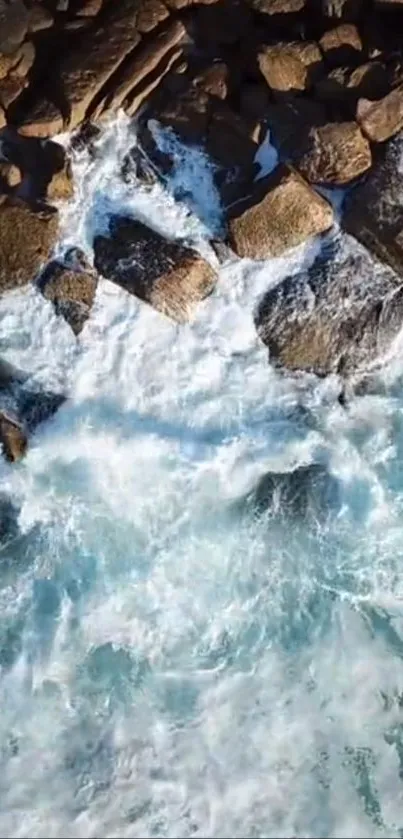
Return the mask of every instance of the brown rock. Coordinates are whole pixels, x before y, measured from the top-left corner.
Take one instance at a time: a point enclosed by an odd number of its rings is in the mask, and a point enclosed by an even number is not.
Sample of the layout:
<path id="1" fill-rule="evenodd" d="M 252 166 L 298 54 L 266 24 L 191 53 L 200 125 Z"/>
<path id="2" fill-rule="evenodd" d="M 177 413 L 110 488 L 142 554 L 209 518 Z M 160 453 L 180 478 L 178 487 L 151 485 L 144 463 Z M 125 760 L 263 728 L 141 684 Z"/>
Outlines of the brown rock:
<path id="1" fill-rule="evenodd" d="M 304 91 L 309 88 L 322 65 L 322 59 L 320 51 L 315 41 L 303 43 L 293 42 L 264 47 L 259 53 L 258 58 L 259 67 L 269 86 L 275 93 L 282 94 L 291 92 Z"/>
<path id="2" fill-rule="evenodd" d="M 202 90 L 209 95 L 224 100 L 227 98 L 230 73 L 227 65 L 223 62 L 216 62 L 208 67 L 194 78 L 193 85 Z"/>
<path id="3" fill-rule="evenodd" d="M 157 73 L 150 76 L 145 85 L 140 85 L 130 92 L 125 109 L 129 116 L 134 116 L 151 94 L 161 83 L 164 78 L 174 66 L 183 57 L 182 47 L 177 47 L 168 51 L 158 66 Z"/>
<path id="4" fill-rule="evenodd" d="M 155 28 L 169 16 L 169 11 L 164 3 L 160 0 L 144 0 L 138 12 L 138 18 L 137 25 L 139 33 L 147 33 Z"/>
<path id="5" fill-rule="evenodd" d="M 39 97 L 31 108 L 27 111 L 18 127 L 19 132 L 22 136 L 29 137 L 47 138 L 59 134 L 63 129 L 63 119 L 60 110 L 50 100 L 45 97 Z"/>
<path id="6" fill-rule="evenodd" d="M 11 462 L 19 461 L 26 453 L 28 442 L 26 434 L 22 426 L 17 422 L 10 419 L 2 410 L 0 413 L 0 444 L 2 445 L 4 457 Z"/>
<path id="7" fill-rule="evenodd" d="M 0 160 L 0 182 L 3 182 L 7 190 L 12 189 L 17 186 L 21 183 L 21 173 L 19 168 L 11 163 L 4 161 Z"/>
<path id="8" fill-rule="evenodd" d="M 264 14 L 272 15 L 293 14 L 301 11 L 306 5 L 306 0 L 250 0 L 250 4 L 254 10 Z"/>
<path id="9" fill-rule="evenodd" d="M 374 102 L 369 100 L 363 99 L 359 100 L 357 108 L 357 120 L 364 134 L 373 142 L 382 142 L 390 138 L 399 132 L 403 127 L 403 85 L 391 92 L 382 99 Z"/>
<path id="10" fill-rule="evenodd" d="M 27 85 L 26 79 L 15 76 L 10 76 L 0 82 L 0 104 L 6 112 L 12 103 L 16 100 Z"/>
<path id="11" fill-rule="evenodd" d="M 333 210 L 329 203 L 315 192 L 311 188 L 302 177 L 291 168 L 285 165 L 280 165 L 267 177 L 255 183 L 251 197 L 233 206 L 229 220 L 230 243 L 237 256 L 258 259 L 280 256 L 288 250 L 299 245 L 312 236 L 329 230 L 333 223 Z"/>
<path id="12" fill-rule="evenodd" d="M 376 164 L 368 177 L 347 196 L 343 218 L 343 227 L 369 249 L 382 261 L 388 264 L 403 277 L 403 239 L 402 235 L 403 225 L 403 176 L 400 169 L 401 142 L 398 138 L 387 145 L 384 157 Z"/>
<path id="13" fill-rule="evenodd" d="M 18 52 L 18 59 L 14 65 L 10 70 L 10 76 L 21 78 L 25 78 L 29 72 L 34 63 L 36 53 L 34 44 L 30 41 L 26 41 L 20 48 Z"/>
<path id="14" fill-rule="evenodd" d="M 50 179 L 46 188 L 46 196 L 50 202 L 70 199 L 73 195 L 74 192 L 72 172 L 70 160 L 66 157 L 63 167 L 55 172 Z"/>
<path id="15" fill-rule="evenodd" d="M 64 127 L 72 129 L 79 125 L 85 118 L 93 100 L 126 57 L 136 46 L 140 37 L 137 31 L 137 11 L 131 0 L 122 0 L 117 4 L 108 5 L 109 15 L 102 16 L 102 20 L 93 26 L 91 32 L 91 46 L 89 50 L 87 41 L 67 55 L 58 68 L 65 101 L 63 105 Z M 57 124 L 57 116 L 46 107 L 43 115 L 43 102 L 31 108 L 23 120 L 22 133 L 33 135 L 36 127 L 40 127 L 43 132 Z"/>
<path id="16" fill-rule="evenodd" d="M 163 125 L 171 127 L 184 141 L 195 143 L 203 142 L 206 135 L 211 109 L 211 98 L 203 91 L 193 87 L 189 87 L 180 96 L 167 98 L 163 103 L 161 109 L 157 112 L 156 116 Z"/>
<path id="17" fill-rule="evenodd" d="M 35 211 L 21 200 L 4 198 L 0 204 L 0 291 L 3 292 L 26 284 L 32 281 L 48 258 L 55 244 L 58 233 L 58 221 L 57 214 L 43 211 Z"/>
<path id="18" fill-rule="evenodd" d="M 19 63 L 21 52 L 21 46 L 17 50 L 12 53 L 8 54 L 0 54 L 0 81 L 6 78 L 15 65 Z"/>
<path id="19" fill-rule="evenodd" d="M 40 2 L 34 2 L 29 9 L 29 14 L 28 31 L 33 33 L 39 31 L 50 28 L 53 24 L 54 20 L 53 16 L 49 10 Z"/>
<path id="20" fill-rule="evenodd" d="M 2 129 L 6 124 L 6 119 L 4 111 L 1 105 L 0 106 L 0 129 Z"/>
<path id="21" fill-rule="evenodd" d="M 396 274 L 389 268 L 373 260 L 367 250 L 355 244 L 352 249 L 349 236 L 334 244 L 330 254 L 322 253 L 310 269 L 290 276 L 269 291 L 262 302 L 257 315 L 258 332 L 263 342 L 268 346 L 271 361 L 294 371 L 307 371 L 323 376 L 334 372 L 346 376 L 362 371 L 390 348 L 403 323 L 403 288 Z"/>
<path id="22" fill-rule="evenodd" d="M 171 242 L 136 220 L 116 216 L 110 223 L 110 237 L 96 236 L 94 243 L 95 265 L 99 273 L 150 304 L 158 310 L 179 322 L 184 322 L 191 316 L 195 305 L 212 292 L 216 281 L 215 271 L 197 252 L 176 242 Z"/>
<path id="23" fill-rule="evenodd" d="M 103 5 L 103 0 L 85 0 L 81 4 L 79 9 L 77 13 L 79 17 L 95 17 L 100 11 Z"/>
<path id="24" fill-rule="evenodd" d="M 360 35 L 356 26 L 352 24 L 341 24 L 335 28 L 325 32 L 319 42 L 321 48 L 327 62 L 333 66 L 358 63 L 361 59 L 363 47 Z"/>
<path id="25" fill-rule="evenodd" d="M 203 5 L 208 5 L 217 2 L 217 0 L 166 0 L 166 4 L 168 8 L 174 10 L 179 10 L 191 6 L 200 4 Z"/>
<path id="26" fill-rule="evenodd" d="M 29 15 L 26 5 L 20 0 L 12 0 L 12 3 L 7 0 L 0 0 L 0 53 L 7 54 L 13 53 L 23 41 L 27 33 L 29 21 Z"/>
<path id="27" fill-rule="evenodd" d="M 297 165 L 302 174 L 312 183 L 333 186 L 343 186 L 358 178 L 371 167 L 372 159 L 370 144 L 363 135 L 357 123 L 353 122 L 346 122 L 342 123 L 331 123 L 312 129 L 310 136 L 310 149 L 302 156 Z"/>
<path id="28" fill-rule="evenodd" d="M 57 315 L 62 316 L 70 326 L 76 336 L 80 333 L 91 312 L 97 287 L 97 277 L 94 272 L 82 271 L 67 268 L 59 263 L 53 262 L 46 272 L 45 282 L 41 289 L 44 296 L 53 303 Z"/>
<path id="29" fill-rule="evenodd" d="M 135 96 L 136 88 L 143 87 L 148 77 L 157 75 L 157 84 L 167 70 L 166 66 L 162 66 L 162 72 L 158 76 L 158 69 L 168 54 L 183 38 L 185 34 L 185 29 L 181 21 L 177 20 L 171 24 L 163 31 L 133 52 L 125 64 L 112 91 L 102 103 L 102 112 L 109 111 L 118 111 L 132 92 Z M 156 81 L 153 76 L 152 81 Z"/>

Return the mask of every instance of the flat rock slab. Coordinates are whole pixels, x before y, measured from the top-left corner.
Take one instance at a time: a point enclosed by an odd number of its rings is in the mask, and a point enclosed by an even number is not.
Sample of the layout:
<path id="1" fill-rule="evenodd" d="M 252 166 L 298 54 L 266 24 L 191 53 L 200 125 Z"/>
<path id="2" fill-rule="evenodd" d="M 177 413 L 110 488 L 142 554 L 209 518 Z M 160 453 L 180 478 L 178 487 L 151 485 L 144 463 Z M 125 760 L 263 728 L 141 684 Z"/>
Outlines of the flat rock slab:
<path id="1" fill-rule="evenodd" d="M 247 198 L 231 207 L 228 223 L 229 231 L 229 243 L 238 256 L 254 259 L 263 259 L 280 256 L 290 249 L 301 244 L 313 235 L 323 233 L 331 228 L 334 220 L 333 210 L 330 204 L 312 189 L 309 185 L 297 172 L 287 165 L 280 165 L 269 176 L 254 183 L 252 194 Z"/>
<path id="2" fill-rule="evenodd" d="M 342 222 L 344 229 L 355 237 L 382 261 L 388 264 L 403 277 L 403 173 L 401 167 L 403 144 L 401 138 L 397 138 L 388 144 L 383 157 L 375 166 L 367 178 L 350 193 L 346 200 Z"/>
<path id="3" fill-rule="evenodd" d="M 214 269 L 197 252 L 176 242 L 169 241 L 153 230 L 136 220 L 124 217 L 113 217 L 110 223 L 110 237 L 97 236 L 94 241 L 95 267 L 100 274 L 151 305 L 159 311 L 179 322 L 183 322 L 189 319 L 196 304 L 210 294 L 214 287 L 217 278 Z"/>
<path id="4" fill-rule="evenodd" d="M 348 236 L 336 244 L 335 253 L 320 255 L 310 269 L 289 277 L 268 292 L 260 305 L 256 320 L 259 335 L 269 349 L 270 360 L 288 370 L 311 372 L 321 375 L 336 373 L 347 376 L 366 369 L 368 365 L 387 353 L 403 324 L 403 286 L 399 278 L 390 268 L 379 263 L 365 249 Z"/>
<path id="5" fill-rule="evenodd" d="M 29 205 L 22 201 L 4 197 L 0 204 L 0 293 L 9 290 L 22 286 L 33 280 L 48 258 L 56 242 L 58 233 L 58 217 L 56 212 L 34 211 Z"/>

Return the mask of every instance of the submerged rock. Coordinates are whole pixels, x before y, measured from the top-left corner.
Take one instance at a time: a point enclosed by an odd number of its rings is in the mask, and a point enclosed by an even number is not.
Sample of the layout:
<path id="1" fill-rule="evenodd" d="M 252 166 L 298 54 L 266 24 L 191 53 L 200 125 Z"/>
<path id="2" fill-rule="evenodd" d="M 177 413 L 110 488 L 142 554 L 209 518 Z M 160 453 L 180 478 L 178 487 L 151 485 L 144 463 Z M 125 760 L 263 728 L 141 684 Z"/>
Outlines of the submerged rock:
<path id="1" fill-rule="evenodd" d="M 39 424 L 53 416 L 64 401 L 64 395 L 40 390 L 32 390 L 26 384 L 26 376 L 20 371 L 14 370 L 12 366 L 0 360 L 0 442 L 4 457 L 11 462 L 19 461 L 27 451 L 29 434 L 33 432 Z"/>
<path id="2" fill-rule="evenodd" d="M 317 516 L 325 513 L 339 501 L 339 489 L 337 480 L 330 474 L 324 465 L 312 463 L 308 465 L 300 466 L 291 471 L 277 473 L 271 472 L 261 478 L 257 486 L 249 495 L 246 503 L 259 514 L 263 514 L 267 512 L 284 517 L 302 518 L 311 515 Z"/>
<path id="3" fill-rule="evenodd" d="M 136 220 L 124 217 L 113 217 L 110 223 L 110 237 L 97 236 L 94 241 L 95 267 L 106 278 L 111 280 L 148 303 L 161 312 L 180 322 L 188 320 L 195 305 L 211 293 L 216 281 L 216 274 L 212 267 L 195 251 L 177 242 L 169 241 L 155 231 Z"/>
<path id="4" fill-rule="evenodd" d="M 269 349 L 271 360 L 292 371 L 307 371 L 322 375 L 333 373 L 348 375 L 363 369 L 389 350 L 403 323 L 403 287 L 398 276 L 389 268 L 372 259 L 368 251 L 355 243 L 353 239 L 346 236 L 334 258 L 321 255 L 309 269 L 289 277 L 267 293 L 259 308 L 256 319 L 259 335 Z"/>

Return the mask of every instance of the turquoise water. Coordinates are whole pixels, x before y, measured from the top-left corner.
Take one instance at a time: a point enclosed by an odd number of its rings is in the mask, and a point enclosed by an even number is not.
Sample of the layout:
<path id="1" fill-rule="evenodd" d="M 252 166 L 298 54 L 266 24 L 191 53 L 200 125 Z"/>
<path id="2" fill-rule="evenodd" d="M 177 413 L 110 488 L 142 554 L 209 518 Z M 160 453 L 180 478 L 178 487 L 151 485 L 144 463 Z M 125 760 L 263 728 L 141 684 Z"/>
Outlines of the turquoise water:
<path id="1" fill-rule="evenodd" d="M 339 382 L 283 378 L 271 368 L 252 321 L 258 300 L 270 285 L 315 256 L 315 242 L 284 260 L 255 264 L 234 260 L 222 267 L 216 292 L 198 308 L 193 323 L 179 327 L 106 281 L 100 283 L 93 313 L 78 341 L 34 288 L 0 299 L 0 355 L 30 373 L 32 382 L 63 390 L 70 398 L 52 421 L 38 429 L 25 462 L 16 467 L 0 462 L 0 492 L 13 499 L 19 517 L 0 553 L 0 834 L 5 836 L 138 837 L 382 837 L 403 835 L 403 581 L 402 550 L 403 430 L 401 384 L 403 357 L 398 346 L 372 394 L 352 399 L 344 409 L 337 401 Z M 60 248 L 73 243 L 90 250 L 93 232 L 105 228 L 109 212 L 127 210 L 171 235 L 185 237 L 214 263 L 208 238 L 220 229 L 221 212 L 208 164 L 200 153 L 177 150 L 177 171 L 168 191 L 120 181 L 120 164 L 135 135 L 121 119 L 100 140 L 97 159 L 76 158 L 76 198 L 64 211 Z M 260 506 L 253 502 L 254 492 L 266 472 L 290 472 L 314 463 L 317 471 L 297 472 L 290 497 L 273 492 Z M 191 193 L 187 206 L 174 202 L 174 191 L 182 185 Z"/>

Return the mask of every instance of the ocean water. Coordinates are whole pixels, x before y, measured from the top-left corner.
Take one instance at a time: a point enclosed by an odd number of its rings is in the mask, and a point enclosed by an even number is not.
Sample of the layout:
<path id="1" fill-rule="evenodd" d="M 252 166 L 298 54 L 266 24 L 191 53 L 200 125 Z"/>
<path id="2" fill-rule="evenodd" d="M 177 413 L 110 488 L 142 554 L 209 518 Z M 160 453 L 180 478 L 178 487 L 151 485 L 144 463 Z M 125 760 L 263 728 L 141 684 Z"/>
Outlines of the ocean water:
<path id="1" fill-rule="evenodd" d="M 257 264 L 233 259 L 221 268 L 216 291 L 198 307 L 192 323 L 178 326 L 107 281 L 100 281 L 93 313 L 78 340 L 34 287 L 0 299 L 0 355 L 29 373 L 31 382 L 65 392 L 69 398 L 53 420 L 38 428 L 25 461 L 14 467 L 0 461 L 0 491 L 14 501 L 19 522 L 0 552 L 0 836 L 17 837 L 403 837 L 403 443 L 402 354 L 398 346 L 371 393 L 338 404 L 338 381 L 283 377 L 271 367 L 254 325 L 256 305 L 269 286 L 316 255 L 318 243 L 311 243 L 284 259 Z M 122 159 L 135 140 L 134 127 L 121 117 L 102 134 L 94 161 L 82 151 L 75 160 L 75 198 L 62 211 L 61 250 L 74 243 L 90 253 L 93 233 L 105 229 L 111 212 L 127 211 L 171 236 L 184 238 L 216 264 L 209 240 L 220 233 L 222 214 L 210 167 L 201 152 L 184 150 L 168 135 L 162 140 L 176 153 L 176 170 L 166 190 L 120 179 Z M 307 501 L 284 502 L 274 491 L 263 505 L 251 504 L 251 495 L 267 473 L 292 472 Z M 305 469 L 313 463 L 322 472 L 320 487 Z"/>

